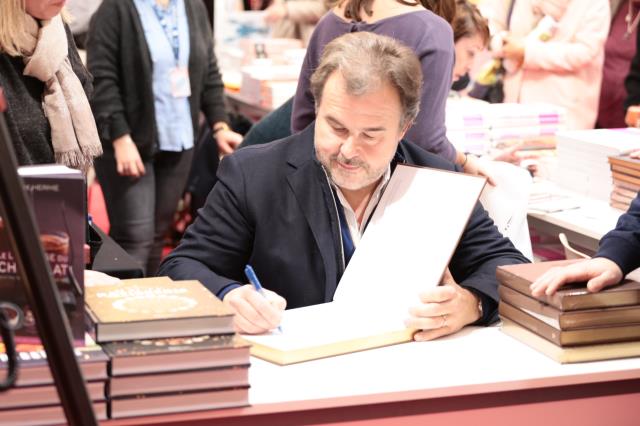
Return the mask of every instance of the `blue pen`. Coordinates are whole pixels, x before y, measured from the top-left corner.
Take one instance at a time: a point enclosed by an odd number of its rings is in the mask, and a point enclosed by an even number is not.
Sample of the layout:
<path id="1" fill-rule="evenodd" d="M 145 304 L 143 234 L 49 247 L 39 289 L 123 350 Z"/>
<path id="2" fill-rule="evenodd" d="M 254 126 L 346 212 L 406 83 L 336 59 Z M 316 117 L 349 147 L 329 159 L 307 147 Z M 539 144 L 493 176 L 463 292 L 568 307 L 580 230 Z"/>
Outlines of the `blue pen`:
<path id="1" fill-rule="evenodd" d="M 251 266 L 247 264 L 244 271 L 246 276 L 251 284 L 252 284 L 255 290 L 259 293 L 265 298 L 267 297 L 261 284 L 254 270 Z M 277 328 L 279 332 L 283 332 L 281 326 L 278 326 Z"/>

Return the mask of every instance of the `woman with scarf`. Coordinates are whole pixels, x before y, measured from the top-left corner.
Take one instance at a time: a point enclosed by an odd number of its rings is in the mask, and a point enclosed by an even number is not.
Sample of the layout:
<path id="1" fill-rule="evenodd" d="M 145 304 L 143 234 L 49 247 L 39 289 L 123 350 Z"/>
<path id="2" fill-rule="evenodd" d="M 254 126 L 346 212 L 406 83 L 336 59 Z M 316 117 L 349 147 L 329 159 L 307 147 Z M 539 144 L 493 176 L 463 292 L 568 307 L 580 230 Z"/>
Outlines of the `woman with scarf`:
<path id="1" fill-rule="evenodd" d="M 6 114 L 9 129 L 19 164 L 23 165 L 51 163 L 55 162 L 86 171 L 102 150 L 91 109 L 87 97 L 91 90 L 91 78 L 80 59 L 69 29 L 60 12 L 65 3 L 58 0 L 1 0 L 0 5 L 0 85 L 4 92 L 8 106 Z"/>

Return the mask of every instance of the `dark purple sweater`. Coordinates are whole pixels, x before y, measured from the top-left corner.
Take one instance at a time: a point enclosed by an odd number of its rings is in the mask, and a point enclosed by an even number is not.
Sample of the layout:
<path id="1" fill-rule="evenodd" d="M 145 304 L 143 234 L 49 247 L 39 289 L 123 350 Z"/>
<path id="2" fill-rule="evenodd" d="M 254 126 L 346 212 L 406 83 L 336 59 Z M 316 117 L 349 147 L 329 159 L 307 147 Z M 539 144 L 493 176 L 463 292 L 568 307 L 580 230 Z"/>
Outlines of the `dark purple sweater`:
<path id="1" fill-rule="evenodd" d="M 327 13 L 319 22 L 310 40 L 301 71 L 297 90 L 294 100 L 292 119 L 292 131 L 297 132 L 303 129 L 315 119 L 315 106 L 313 97 L 310 91 L 310 76 L 317 67 L 325 45 L 334 39 L 346 33 L 358 31 L 368 31 L 395 38 L 413 50 L 421 61 L 424 81 L 419 114 L 413 127 L 407 132 L 406 139 L 429 151 L 437 154 L 451 161 L 455 160 L 455 149 L 446 138 L 445 119 L 445 103 L 451 86 L 452 72 L 454 61 L 454 46 L 452 29 L 445 20 L 427 10 L 421 10 L 379 20 L 373 23 L 355 22 L 347 22 L 332 12 Z"/>

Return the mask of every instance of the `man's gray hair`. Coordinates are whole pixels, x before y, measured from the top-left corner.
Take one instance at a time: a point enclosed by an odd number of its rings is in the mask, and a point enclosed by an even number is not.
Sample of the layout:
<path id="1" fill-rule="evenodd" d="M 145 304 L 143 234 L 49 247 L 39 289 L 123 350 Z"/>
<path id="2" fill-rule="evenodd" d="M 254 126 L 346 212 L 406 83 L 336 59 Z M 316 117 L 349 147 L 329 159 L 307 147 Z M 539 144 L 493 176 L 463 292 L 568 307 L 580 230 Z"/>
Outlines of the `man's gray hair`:
<path id="1" fill-rule="evenodd" d="M 320 104 L 323 90 L 327 80 L 335 71 L 339 71 L 345 82 L 347 93 L 357 96 L 363 95 L 379 88 L 385 83 L 390 83 L 397 91 L 402 107 L 401 127 L 412 122 L 418 114 L 422 87 L 422 72 L 420 62 L 412 50 L 392 38 L 368 32 L 355 32 L 346 34 L 333 40 L 325 47 L 318 67 L 312 75 L 310 81 L 311 91 L 315 99 L 316 105 Z"/>

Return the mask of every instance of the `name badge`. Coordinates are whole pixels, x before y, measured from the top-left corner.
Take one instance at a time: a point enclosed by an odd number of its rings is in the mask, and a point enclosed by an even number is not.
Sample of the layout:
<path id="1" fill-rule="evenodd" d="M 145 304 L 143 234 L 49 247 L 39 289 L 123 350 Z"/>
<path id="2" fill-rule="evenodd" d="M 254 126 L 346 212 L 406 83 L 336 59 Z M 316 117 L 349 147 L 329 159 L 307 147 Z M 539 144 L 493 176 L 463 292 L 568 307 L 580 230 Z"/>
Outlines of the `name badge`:
<path id="1" fill-rule="evenodd" d="M 188 67 L 175 67 L 170 71 L 171 91 L 173 97 L 176 98 L 189 97 L 191 94 L 190 87 L 190 83 L 188 71 Z"/>

